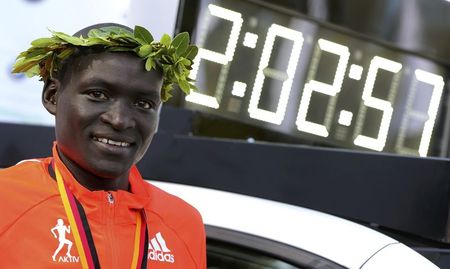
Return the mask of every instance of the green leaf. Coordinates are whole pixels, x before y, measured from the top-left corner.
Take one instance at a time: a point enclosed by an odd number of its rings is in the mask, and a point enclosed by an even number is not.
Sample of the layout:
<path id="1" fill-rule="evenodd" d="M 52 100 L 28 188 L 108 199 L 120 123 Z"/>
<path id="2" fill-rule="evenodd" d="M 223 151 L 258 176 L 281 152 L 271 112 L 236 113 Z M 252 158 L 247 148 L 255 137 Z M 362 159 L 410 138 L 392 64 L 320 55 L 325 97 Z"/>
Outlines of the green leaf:
<path id="1" fill-rule="evenodd" d="M 130 52 L 135 51 L 131 48 L 127 47 L 115 46 L 116 47 L 112 47 L 108 48 L 108 51 L 117 52 Z"/>
<path id="2" fill-rule="evenodd" d="M 183 65 L 178 63 L 178 64 L 175 65 L 176 69 L 178 74 L 183 74 L 184 72 L 184 70 L 186 70 Z"/>
<path id="3" fill-rule="evenodd" d="M 25 74 L 28 77 L 32 77 L 38 75 L 39 75 L 40 71 L 39 67 L 40 66 L 36 65 L 26 71 Z"/>
<path id="4" fill-rule="evenodd" d="M 149 54 L 149 57 L 153 57 L 156 58 L 161 57 L 159 56 L 163 53 L 162 52 L 161 50 L 156 50 L 158 51 L 154 51 Z"/>
<path id="5" fill-rule="evenodd" d="M 57 57 L 52 57 L 50 63 L 50 68 L 48 69 L 50 73 L 51 77 L 53 73 L 57 68 L 57 65 L 56 61 Z"/>
<path id="6" fill-rule="evenodd" d="M 44 48 L 33 48 L 29 50 L 21 53 L 19 56 L 21 56 L 21 58 L 27 58 L 27 59 L 40 55 L 45 55 L 49 51 Z"/>
<path id="7" fill-rule="evenodd" d="M 198 53 L 198 47 L 194 46 L 195 45 L 190 45 L 187 49 L 184 55 L 183 56 L 188 59 L 193 60 Z"/>
<path id="8" fill-rule="evenodd" d="M 84 44 L 84 39 L 83 39 L 76 37 L 70 36 L 64 33 L 58 32 L 53 32 L 53 35 L 57 37 L 66 42 L 76 46 L 80 46 Z"/>
<path id="9" fill-rule="evenodd" d="M 51 45 L 53 45 L 58 42 L 58 40 L 54 38 L 40 38 L 31 42 L 31 45 L 37 48 L 42 48 L 47 47 Z"/>
<path id="10" fill-rule="evenodd" d="M 189 45 L 189 34 L 186 32 L 182 32 L 175 36 L 175 37 L 171 43 L 171 46 L 175 48 L 175 53 L 179 55 L 180 55 L 185 52 Z"/>
<path id="11" fill-rule="evenodd" d="M 12 74 L 13 73 L 18 73 L 25 72 L 34 66 L 38 64 L 39 63 L 35 61 L 33 62 L 21 62 L 17 61 L 13 66 Z"/>
<path id="12" fill-rule="evenodd" d="M 88 37 L 91 38 L 103 38 L 108 36 L 107 33 L 104 32 L 98 29 L 91 29 L 88 33 Z"/>
<path id="13" fill-rule="evenodd" d="M 48 56 L 50 57 L 45 58 L 44 65 L 43 69 L 47 71 L 47 72 L 51 72 L 51 68 L 53 59 L 52 60 L 53 52 L 52 55 Z"/>
<path id="14" fill-rule="evenodd" d="M 195 91 L 198 91 L 198 88 L 193 84 L 189 83 L 190 88 Z"/>
<path id="15" fill-rule="evenodd" d="M 38 63 L 44 59 L 48 57 L 52 54 L 52 51 L 51 51 L 44 54 L 40 54 L 33 57 L 27 57 L 19 59 L 16 63 L 15 66 L 24 65 L 28 65 L 28 63 L 36 64 Z"/>
<path id="16" fill-rule="evenodd" d="M 110 42 L 108 40 L 98 37 L 91 37 L 82 45 L 86 46 L 103 45 L 110 45 Z"/>
<path id="17" fill-rule="evenodd" d="M 164 34 L 161 38 L 160 43 L 164 45 L 165 47 L 169 47 L 171 43 L 171 38 L 168 34 Z"/>
<path id="18" fill-rule="evenodd" d="M 74 48 L 68 48 L 60 52 L 57 56 L 59 59 L 63 60 L 70 56 L 75 50 Z"/>
<path id="19" fill-rule="evenodd" d="M 190 86 L 188 82 L 184 80 L 180 80 L 182 81 L 178 81 L 180 82 L 178 83 L 183 92 L 185 92 L 187 94 L 191 93 L 190 92 Z"/>
<path id="20" fill-rule="evenodd" d="M 32 51 L 30 48 L 29 50 L 21 52 L 16 58 L 17 61 L 18 59 L 26 57 L 26 55 L 30 53 Z"/>
<path id="21" fill-rule="evenodd" d="M 121 43 L 126 43 L 121 45 L 126 45 L 127 42 L 130 45 L 138 45 L 141 43 L 139 42 L 131 36 L 123 35 L 118 35 L 110 39 L 112 40 Z"/>
<path id="22" fill-rule="evenodd" d="M 171 97 L 173 96 L 170 93 L 170 92 L 172 89 L 173 88 L 172 83 L 167 84 L 166 81 L 162 88 L 161 95 L 162 101 L 166 101 Z"/>
<path id="23" fill-rule="evenodd" d="M 184 58 L 180 58 L 181 63 L 186 66 L 192 65 L 191 64 L 191 60 Z"/>
<path id="24" fill-rule="evenodd" d="M 176 81 L 179 82 L 180 80 L 180 78 L 179 73 L 175 72 L 173 72 L 173 76 L 174 76 Z"/>
<path id="25" fill-rule="evenodd" d="M 100 28 L 100 30 L 108 35 L 110 32 L 111 34 L 126 35 L 133 36 L 133 33 L 127 29 L 124 28 L 119 26 L 107 26 Z"/>
<path id="26" fill-rule="evenodd" d="M 155 61 L 151 58 L 147 58 L 146 62 L 145 63 L 145 69 L 148 71 L 152 70 L 156 65 Z"/>
<path id="27" fill-rule="evenodd" d="M 144 58 L 148 56 L 152 51 L 152 46 L 150 44 L 146 44 L 141 46 L 137 49 L 137 53 L 139 57 Z"/>
<path id="28" fill-rule="evenodd" d="M 171 65 L 171 64 L 175 63 L 174 62 L 170 55 L 162 55 L 161 57 L 162 63 Z"/>
<path id="29" fill-rule="evenodd" d="M 150 44 L 154 39 L 150 32 L 146 29 L 143 27 L 136 25 L 134 29 L 134 37 L 140 41 L 142 41 L 144 42 L 140 44 Z"/>
<path id="30" fill-rule="evenodd" d="M 163 100 L 164 101 L 165 101 L 169 100 L 173 95 L 169 92 L 173 89 L 169 89 L 171 90 L 166 91 L 165 96 Z"/>

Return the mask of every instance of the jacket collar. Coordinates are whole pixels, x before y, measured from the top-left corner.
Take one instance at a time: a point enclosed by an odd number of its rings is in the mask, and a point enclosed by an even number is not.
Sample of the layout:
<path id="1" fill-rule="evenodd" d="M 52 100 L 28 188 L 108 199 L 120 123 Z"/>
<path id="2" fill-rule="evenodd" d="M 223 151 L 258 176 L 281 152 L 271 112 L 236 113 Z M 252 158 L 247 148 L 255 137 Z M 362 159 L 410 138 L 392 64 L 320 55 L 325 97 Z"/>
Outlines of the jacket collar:
<path id="1" fill-rule="evenodd" d="M 141 209 L 149 205 L 150 199 L 150 195 L 148 185 L 143 179 L 135 165 L 132 166 L 129 174 L 130 192 L 122 190 L 114 191 L 107 191 L 101 190 L 91 191 L 80 184 L 75 178 L 60 158 L 57 149 L 57 142 L 54 143 L 52 151 L 54 164 L 58 169 L 62 176 L 66 185 L 78 200 L 83 204 L 89 206 L 93 206 L 100 201 L 103 201 L 107 196 L 107 192 L 112 193 L 117 201 L 122 207 L 125 206 L 131 209 Z"/>

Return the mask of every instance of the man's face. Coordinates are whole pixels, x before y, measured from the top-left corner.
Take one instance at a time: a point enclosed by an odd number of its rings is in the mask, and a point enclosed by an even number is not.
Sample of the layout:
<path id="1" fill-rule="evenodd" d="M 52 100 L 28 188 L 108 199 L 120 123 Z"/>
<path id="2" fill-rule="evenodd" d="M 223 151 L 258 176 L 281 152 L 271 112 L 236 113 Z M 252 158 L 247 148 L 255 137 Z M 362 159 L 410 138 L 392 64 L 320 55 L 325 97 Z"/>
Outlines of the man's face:
<path id="1" fill-rule="evenodd" d="M 131 166 L 139 161 L 150 144 L 158 124 L 161 101 L 160 94 L 162 83 L 162 74 L 158 71 L 153 70 L 149 72 L 145 70 L 143 60 L 136 56 L 126 53 L 106 53 L 92 54 L 80 57 L 74 61 L 59 88 L 56 95 L 56 136 L 59 151 L 81 168 L 97 177 L 110 178 L 116 178 L 126 176 Z"/>

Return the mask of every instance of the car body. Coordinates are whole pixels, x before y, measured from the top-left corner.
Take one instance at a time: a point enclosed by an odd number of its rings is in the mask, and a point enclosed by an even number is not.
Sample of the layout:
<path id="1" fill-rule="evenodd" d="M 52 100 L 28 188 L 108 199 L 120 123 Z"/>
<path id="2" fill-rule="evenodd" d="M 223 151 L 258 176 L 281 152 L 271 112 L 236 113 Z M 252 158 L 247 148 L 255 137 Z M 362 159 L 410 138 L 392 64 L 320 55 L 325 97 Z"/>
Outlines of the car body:
<path id="1" fill-rule="evenodd" d="M 438 267 L 412 249 L 394 239 L 367 227 L 332 215 L 301 207 L 244 195 L 204 188 L 166 182 L 150 181 L 156 186 L 183 199 L 199 210 L 206 226 L 208 242 L 208 268 L 281 268 L 285 269 L 298 268 L 337 268 L 362 269 L 383 268 L 434 269 Z"/>

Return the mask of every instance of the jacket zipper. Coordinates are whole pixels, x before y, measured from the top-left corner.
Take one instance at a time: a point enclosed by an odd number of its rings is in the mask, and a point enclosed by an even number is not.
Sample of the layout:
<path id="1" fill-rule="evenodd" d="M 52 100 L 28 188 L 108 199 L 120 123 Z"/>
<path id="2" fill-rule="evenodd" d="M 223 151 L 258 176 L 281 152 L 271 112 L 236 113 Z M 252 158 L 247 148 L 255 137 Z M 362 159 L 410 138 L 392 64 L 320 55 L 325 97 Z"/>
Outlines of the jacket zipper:
<path id="1" fill-rule="evenodd" d="M 118 268 L 118 255 L 116 247 L 117 247 L 115 240 L 114 226 L 115 208 L 115 199 L 112 193 L 111 192 L 107 192 L 107 203 L 108 201 L 107 209 L 108 213 L 107 214 L 107 228 L 109 241 L 110 245 L 111 253 L 110 259 L 111 257 L 112 268 Z"/>
<path id="2" fill-rule="evenodd" d="M 114 196 L 111 194 L 113 193 L 107 192 L 107 199 L 110 205 L 114 204 L 115 200 L 114 202 Z"/>

